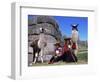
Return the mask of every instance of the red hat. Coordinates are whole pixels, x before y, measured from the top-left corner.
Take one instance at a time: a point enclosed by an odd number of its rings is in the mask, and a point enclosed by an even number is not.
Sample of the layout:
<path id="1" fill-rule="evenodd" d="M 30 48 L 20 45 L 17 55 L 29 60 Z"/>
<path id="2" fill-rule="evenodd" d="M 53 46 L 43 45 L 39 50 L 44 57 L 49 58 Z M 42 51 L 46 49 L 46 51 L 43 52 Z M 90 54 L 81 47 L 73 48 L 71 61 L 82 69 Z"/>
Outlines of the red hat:
<path id="1" fill-rule="evenodd" d="M 58 42 L 53 45 L 57 46 L 61 46 L 59 42 Z"/>
<path id="2" fill-rule="evenodd" d="M 71 40 L 70 36 L 69 38 L 65 38 L 64 40 L 66 41 Z"/>

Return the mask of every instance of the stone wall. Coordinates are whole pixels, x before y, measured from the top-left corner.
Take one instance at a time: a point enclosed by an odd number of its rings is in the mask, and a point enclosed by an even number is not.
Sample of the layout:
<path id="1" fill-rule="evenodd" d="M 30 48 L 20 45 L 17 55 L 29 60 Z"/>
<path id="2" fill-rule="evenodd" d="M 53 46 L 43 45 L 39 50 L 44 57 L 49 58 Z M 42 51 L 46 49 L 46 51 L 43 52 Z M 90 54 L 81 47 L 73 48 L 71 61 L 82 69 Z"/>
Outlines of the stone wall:
<path id="1" fill-rule="evenodd" d="M 32 18 L 34 19 L 32 20 L 28 20 L 28 24 L 29 22 L 28 27 L 28 46 L 29 52 L 33 53 L 32 52 L 32 48 L 31 50 L 30 44 L 33 43 L 31 42 L 37 39 L 39 39 L 40 29 L 41 27 L 45 29 L 45 37 L 47 44 L 47 45 L 44 50 L 44 54 L 48 54 L 46 55 L 53 53 L 54 49 L 54 43 L 56 43 L 56 41 L 61 39 L 62 37 L 61 33 L 59 29 L 59 27 L 56 21 L 53 17 L 47 16 L 36 16 Z"/>

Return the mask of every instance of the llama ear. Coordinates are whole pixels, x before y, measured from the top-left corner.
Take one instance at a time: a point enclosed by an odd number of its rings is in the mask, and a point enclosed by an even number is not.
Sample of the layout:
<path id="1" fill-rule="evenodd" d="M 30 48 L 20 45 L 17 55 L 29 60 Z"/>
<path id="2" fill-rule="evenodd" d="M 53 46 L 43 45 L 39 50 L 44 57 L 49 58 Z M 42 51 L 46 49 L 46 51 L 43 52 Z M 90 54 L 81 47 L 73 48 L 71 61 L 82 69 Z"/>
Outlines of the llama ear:
<path id="1" fill-rule="evenodd" d="M 45 32 L 49 32 L 51 31 L 45 28 Z"/>
<path id="2" fill-rule="evenodd" d="M 78 24 L 75 26 L 78 27 L 80 25 Z"/>

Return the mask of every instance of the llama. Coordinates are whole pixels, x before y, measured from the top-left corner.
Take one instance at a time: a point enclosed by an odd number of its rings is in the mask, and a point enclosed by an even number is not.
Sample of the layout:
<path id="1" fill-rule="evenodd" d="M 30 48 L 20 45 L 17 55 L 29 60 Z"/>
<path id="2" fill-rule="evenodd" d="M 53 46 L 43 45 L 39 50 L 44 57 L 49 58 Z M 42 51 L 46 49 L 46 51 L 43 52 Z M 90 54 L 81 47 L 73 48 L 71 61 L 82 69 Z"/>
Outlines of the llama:
<path id="1" fill-rule="evenodd" d="M 79 36 L 77 26 L 78 28 L 78 24 L 73 25 L 75 24 L 71 25 L 72 27 L 72 35 L 71 39 L 72 37 L 72 41 L 73 51 L 74 53 L 77 57 L 78 49 L 78 44 Z M 75 49 L 74 47 L 75 44 Z"/>
<path id="2" fill-rule="evenodd" d="M 45 39 L 44 35 L 45 37 L 44 33 L 44 29 L 42 28 L 40 28 L 40 32 L 39 39 L 32 42 L 31 46 L 33 49 L 33 61 L 34 65 L 38 60 L 39 55 L 42 63 L 43 63 L 43 62 L 44 48 L 46 47 L 46 43 Z"/>
<path id="3" fill-rule="evenodd" d="M 45 34 L 44 34 L 46 30 L 42 28 L 40 28 L 40 33 L 39 37 L 38 46 L 41 50 L 40 55 L 41 61 L 43 64 L 43 61 L 44 49 L 45 48 L 47 44 L 45 38 Z"/>
<path id="4" fill-rule="evenodd" d="M 38 59 L 39 54 L 41 50 L 38 46 L 38 40 L 36 40 L 32 42 L 30 46 L 33 48 L 33 59 L 32 63 L 36 63 Z"/>

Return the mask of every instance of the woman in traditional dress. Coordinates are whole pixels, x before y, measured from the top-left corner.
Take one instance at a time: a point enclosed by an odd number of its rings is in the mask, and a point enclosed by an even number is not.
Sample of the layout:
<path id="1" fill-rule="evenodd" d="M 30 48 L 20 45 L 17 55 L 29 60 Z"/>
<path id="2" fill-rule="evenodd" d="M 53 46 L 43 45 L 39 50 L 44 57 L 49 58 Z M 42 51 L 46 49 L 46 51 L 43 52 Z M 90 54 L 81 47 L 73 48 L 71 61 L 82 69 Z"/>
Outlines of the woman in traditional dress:
<path id="1" fill-rule="evenodd" d="M 58 43 L 54 44 L 55 48 L 54 54 L 51 58 L 49 62 L 49 64 L 52 64 L 57 61 L 55 60 L 60 57 L 62 54 L 62 48 L 60 44 L 61 43 Z"/>
<path id="2" fill-rule="evenodd" d="M 66 38 L 64 43 L 63 50 L 63 51 L 62 55 L 58 56 L 54 61 L 55 62 L 61 61 L 68 62 L 77 62 L 77 58 L 73 52 L 72 49 L 71 42 L 71 38 Z"/>

